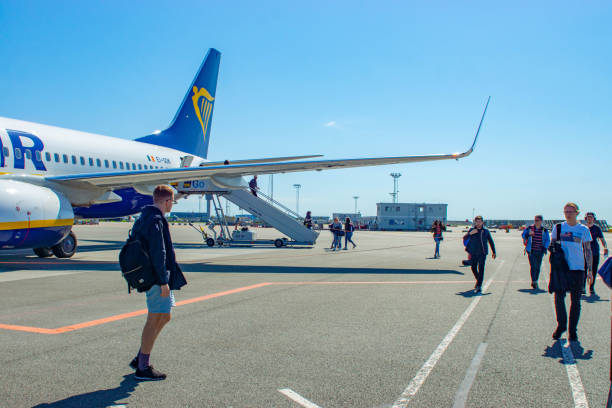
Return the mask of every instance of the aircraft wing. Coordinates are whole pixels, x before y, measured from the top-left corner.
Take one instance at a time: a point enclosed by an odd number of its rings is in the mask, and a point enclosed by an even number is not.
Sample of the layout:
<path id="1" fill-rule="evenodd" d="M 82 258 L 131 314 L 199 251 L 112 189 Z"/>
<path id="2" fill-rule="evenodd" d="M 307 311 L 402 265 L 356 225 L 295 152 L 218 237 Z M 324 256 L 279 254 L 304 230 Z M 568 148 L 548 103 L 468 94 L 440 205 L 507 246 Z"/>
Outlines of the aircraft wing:
<path id="1" fill-rule="evenodd" d="M 126 187 L 135 185 L 169 183 L 217 177 L 233 177 L 257 174 L 258 175 L 294 172 L 312 171 L 395 164 L 456 159 L 467 157 L 473 152 L 486 112 L 490 100 L 490 96 L 486 105 L 472 145 L 467 151 L 461 153 L 369 158 L 324 160 L 254 163 L 232 164 L 224 165 L 215 163 L 201 167 L 145 170 L 137 171 L 68 175 L 47 177 L 46 180 L 67 184 L 75 183 L 79 184 L 86 183 L 97 187 L 112 188 Z"/>
<path id="2" fill-rule="evenodd" d="M 322 157 L 322 155 L 306 155 L 304 156 L 288 156 L 284 157 L 264 158 L 256 159 L 236 160 L 232 160 L 229 164 L 245 164 L 266 163 L 277 162 L 292 161 L 301 159 L 305 159 L 318 157 Z M 208 167 L 213 166 L 224 165 L 224 161 L 219 161 L 215 162 L 207 162 L 199 165 L 201 167 Z"/>

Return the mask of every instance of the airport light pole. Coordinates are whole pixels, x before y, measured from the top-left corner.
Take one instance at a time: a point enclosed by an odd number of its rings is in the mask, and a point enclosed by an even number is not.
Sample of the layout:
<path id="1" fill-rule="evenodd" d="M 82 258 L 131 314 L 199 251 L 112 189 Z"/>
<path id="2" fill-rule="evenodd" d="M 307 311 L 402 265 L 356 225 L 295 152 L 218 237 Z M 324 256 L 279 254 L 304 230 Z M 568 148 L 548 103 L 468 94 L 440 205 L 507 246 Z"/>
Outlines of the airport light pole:
<path id="1" fill-rule="evenodd" d="M 354 213 L 357 214 L 357 201 L 359 198 L 359 196 L 353 196 L 353 198 L 355 201 L 355 209 Z"/>
<path id="2" fill-rule="evenodd" d="M 393 177 L 394 181 L 394 188 L 393 197 L 394 203 L 397 203 L 398 199 L 398 180 L 400 176 L 401 178 L 401 173 L 390 173 L 390 176 Z"/>
<path id="3" fill-rule="evenodd" d="M 296 190 L 296 212 L 299 217 L 299 193 L 301 186 L 301 184 L 294 184 L 293 186 Z"/>

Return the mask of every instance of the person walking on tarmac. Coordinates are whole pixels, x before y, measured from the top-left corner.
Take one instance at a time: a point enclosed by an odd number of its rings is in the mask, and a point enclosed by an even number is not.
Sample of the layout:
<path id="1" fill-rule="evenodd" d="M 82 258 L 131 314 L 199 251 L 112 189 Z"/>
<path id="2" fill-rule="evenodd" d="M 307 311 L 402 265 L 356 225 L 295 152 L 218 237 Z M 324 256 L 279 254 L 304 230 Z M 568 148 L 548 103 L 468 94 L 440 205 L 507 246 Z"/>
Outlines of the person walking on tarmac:
<path id="1" fill-rule="evenodd" d="M 542 215 L 536 215 L 534 218 L 534 224 L 525 229 L 522 234 L 523 242 L 525 246 L 525 251 L 527 252 L 530 266 L 531 286 L 534 289 L 538 289 L 538 283 L 543 256 L 545 255 L 550 244 L 550 237 L 547 229 L 542 226 L 543 219 Z"/>
<path id="2" fill-rule="evenodd" d="M 593 260 L 592 263 L 592 269 L 595 274 L 598 270 L 600 259 L 600 249 L 598 239 L 600 240 L 604 248 L 604 257 L 608 257 L 608 252 L 607 243 L 603 235 L 601 228 L 597 225 L 595 223 L 596 218 L 594 212 L 587 212 L 586 217 L 587 226 L 590 231 L 592 240 L 591 243 L 591 248 Z M 594 284 L 595 286 L 595 279 L 592 280 L 589 286 L 589 295 L 595 295 Z"/>
<path id="3" fill-rule="evenodd" d="M 171 320 L 171 309 L 175 304 L 173 292 L 188 284 L 177 262 L 165 214 L 171 211 L 174 200 L 174 193 L 171 187 L 166 185 L 158 185 L 153 192 L 153 205 L 145 207 L 133 228 L 144 242 L 152 265 L 156 283 L 146 292 L 147 319 L 142 332 L 140 349 L 137 356 L 130 363 L 130 367 L 135 369 L 135 379 L 153 381 L 165 379 L 167 375 L 156 370 L 149 363 L 149 358 L 155 342 L 163 328 Z"/>
<path id="4" fill-rule="evenodd" d="M 356 246 L 356 245 L 352 240 L 352 236 L 355 229 L 355 228 L 351 221 L 349 217 L 347 217 L 345 221 L 344 229 L 345 235 L 345 243 L 344 250 L 347 250 L 348 242 L 350 242 L 353 246 L 353 250 Z"/>
<path id="5" fill-rule="evenodd" d="M 488 245 L 491 245 L 492 259 L 496 259 L 496 252 L 494 243 L 489 230 L 484 228 L 483 217 L 479 215 L 474 218 L 474 225 L 463 238 L 467 241 L 466 249 L 471 257 L 471 268 L 476 280 L 476 284 L 474 289 L 476 293 L 482 293 L 482 285 L 484 277 L 485 263 L 488 252 Z"/>
<path id="6" fill-rule="evenodd" d="M 569 321 L 569 341 L 578 341 L 577 329 L 581 308 L 581 297 L 584 286 L 584 271 L 587 270 L 587 278 L 589 285 L 593 278 L 591 244 L 592 239 L 589 229 L 577 221 L 579 210 L 578 205 L 569 201 L 564 207 L 564 214 L 566 221 L 553 227 L 551 234 L 551 241 L 561 248 L 565 259 L 564 271 L 558 274 L 563 279 L 553 279 L 552 273 L 548 291 L 554 294 L 555 309 L 557 321 L 557 327 L 551 337 L 557 341 L 568 328 L 568 322 L 565 301 L 566 292 L 570 292 L 571 302 Z M 551 256 L 551 269 L 553 269 L 553 260 Z"/>
<path id="7" fill-rule="evenodd" d="M 331 226 L 332 232 L 334 236 L 334 240 L 332 244 L 332 249 L 333 251 L 340 250 L 342 246 L 341 244 L 342 238 L 343 234 L 344 235 L 342 223 L 338 220 L 340 219 L 336 217 L 335 216 L 333 224 Z"/>
<path id="8" fill-rule="evenodd" d="M 435 220 L 432 226 L 431 231 L 433 234 L 433 238 L 435 242 L 436 246 L 435 248 L 434 259 L 436 258 L 440 258 L 440 253 L 439 251 L 440 247 L 440 243 L 443 239 L 443 237 L 442 232 L 447 230 L 443 223 L 439 220 Z"/>
<path id="9" fill-rule="evenodd" d="M 311 211 L 307 211 L 306 215 L 303 222 L 304 226 L 309 229 L 312 229 L 312 220 Z"/>

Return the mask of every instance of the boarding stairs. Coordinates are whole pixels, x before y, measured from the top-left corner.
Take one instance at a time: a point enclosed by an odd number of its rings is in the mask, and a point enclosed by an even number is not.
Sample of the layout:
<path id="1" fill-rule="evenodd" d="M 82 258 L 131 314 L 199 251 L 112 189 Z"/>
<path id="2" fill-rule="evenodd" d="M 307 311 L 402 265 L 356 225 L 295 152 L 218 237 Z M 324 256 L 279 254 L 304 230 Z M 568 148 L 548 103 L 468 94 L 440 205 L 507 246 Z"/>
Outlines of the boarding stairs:
<path id="1" fill-rule="evenodd" d="M 222 196 L 241 208 L 256 216 L 292 239 L 301 242 L 310 242 L 314 244 L 319 234 L 314 230 L 306 228 L 303 223 L 303 219 L 297 214 L 282 204 L 265 195 L 261 190 L 257 190 L 258 196 L 253 195 L 250 189 L 242 189 L 238 190 L 230 190 Z"/>
<path id="2" fill-rule="evenodd" d="M 304 226 L 302 217 L 281 203 L 264 194 L 261 190 L 256 189 L 257 195 L 252 194 L 251 190 L 245 187 L 233 189 L 227 188 L 220 188 L 207 180 L 198 182 L 191 182 L 188 187 L 183 184 L 178 186 L 178 191 L 183 194 L 212 194 L 212 199 L 218 220 L 225 220 L 225 215 L 221 204 L 220 197 L 224 198 L 257 217 L 287 236 L 293 241 L 313 246 L 320 233 Z M 222 225 L 221 236 L 231 237 L 227 225 Z"/>

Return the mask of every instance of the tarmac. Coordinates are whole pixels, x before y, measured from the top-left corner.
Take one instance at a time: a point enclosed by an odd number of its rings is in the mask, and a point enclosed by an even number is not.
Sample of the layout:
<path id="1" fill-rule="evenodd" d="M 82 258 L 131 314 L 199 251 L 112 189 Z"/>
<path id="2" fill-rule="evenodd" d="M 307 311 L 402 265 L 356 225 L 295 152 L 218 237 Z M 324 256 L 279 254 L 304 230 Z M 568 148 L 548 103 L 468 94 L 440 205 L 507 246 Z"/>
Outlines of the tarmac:
<path id="1" fill-rule="evenodd" d="M 483 295 L 473 293 L 474 281 L 470 268 L 460 265 L 466 256 L 461 243 L 462 230 L 445 233 L 440 259 L 432 259 L 434 244 L 430 233 L 421 232 L 355 232 L 357 248 L 330 252 L 331 234 L 323 230 L 314 248 L 207 248 L 197 232 L 185 225 L 171 226 L 177 255 L 190 284 L 174 294 L 178 304 L 169 323 L 157 339 L 150 362 L 169 377 L 161 382 L 138 382 L 128 364 L 138 350 L 146 312 L 144 294 L 128 293 L 116 262 L 130 225 L 125 222 L 75 226 L 80 251 L 71 259 L 41 259 L 22 251 L 0 257 L 0 407 L 487 407 L 605 407 L 610 385 L 610 291 L 599 279 L 596 284 L 597 296 L 584 296 L 577 343 L 550 339 L 556 325 L 551 294 L 530 288 L 529 266 L 518 231 L 494 233 L 498 259 L 487 258 Z M 545 258 L 539 285 L 545 290 L 550 268 Z M 260 238 L 281 237 L 275 230 L 257 229 Z"/>

